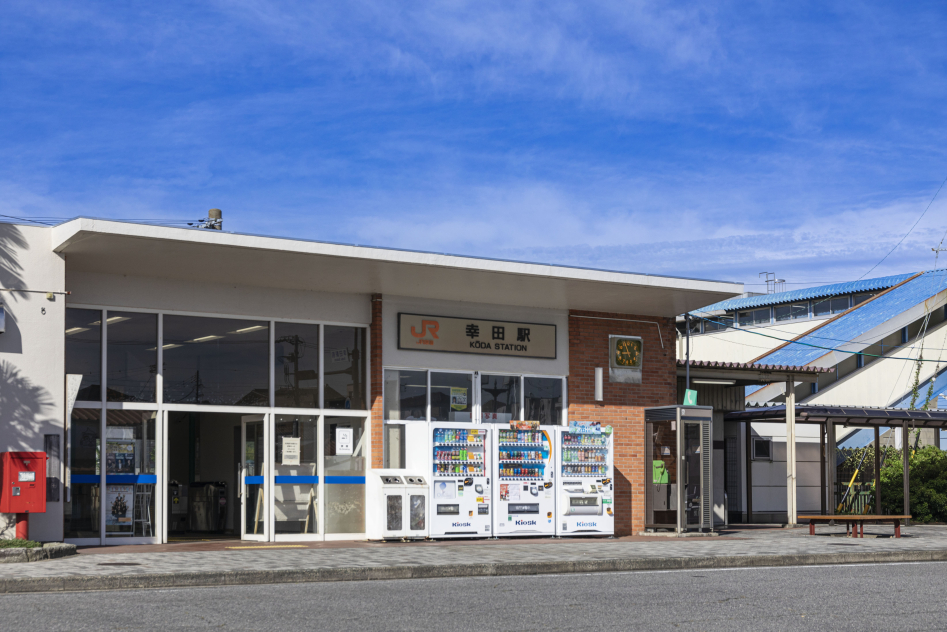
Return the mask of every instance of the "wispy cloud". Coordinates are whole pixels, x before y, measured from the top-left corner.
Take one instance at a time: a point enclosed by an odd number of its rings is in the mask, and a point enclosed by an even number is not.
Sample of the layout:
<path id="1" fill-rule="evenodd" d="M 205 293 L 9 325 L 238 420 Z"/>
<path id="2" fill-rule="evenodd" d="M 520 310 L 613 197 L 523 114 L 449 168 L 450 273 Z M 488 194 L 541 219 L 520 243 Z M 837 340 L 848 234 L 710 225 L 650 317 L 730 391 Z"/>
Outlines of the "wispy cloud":
<path id="1" fill-rule="evenodd" d="M 892 3 L 778 4 L 618 2 L 440 2 L 411 4 L 356 0 L 345 4 L 240 0 L 189 6 L 12 2 L 0 7 L 0 206 L 11 214 L 198 217 L 210 207 L 224 207 L 226 225 L 235 230 L 703 277 L 751 280 L 765 266 L 793 282 L 854 279 L 875 264 L 912 224 L 947 171 L 944 124 L 947 10 L 936 4 L 913 6 Z M 878 273 L 925 268 L 931 243 L 942 235 L 946 207 L 939 203 Z"/>

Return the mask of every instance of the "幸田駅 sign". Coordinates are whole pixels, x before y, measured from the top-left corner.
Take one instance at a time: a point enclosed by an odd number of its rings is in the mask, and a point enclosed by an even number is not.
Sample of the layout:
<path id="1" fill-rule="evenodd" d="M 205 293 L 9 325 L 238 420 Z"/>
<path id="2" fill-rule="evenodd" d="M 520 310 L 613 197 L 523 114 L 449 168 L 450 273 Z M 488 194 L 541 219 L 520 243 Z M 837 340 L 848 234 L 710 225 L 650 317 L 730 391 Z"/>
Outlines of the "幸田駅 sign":
<path id="1" fill-rule="evenodd" d="M 461 353 L 556 359 L 556 325 L 542 324 L 398 313 L 399 344 L 399 349 Z"/>

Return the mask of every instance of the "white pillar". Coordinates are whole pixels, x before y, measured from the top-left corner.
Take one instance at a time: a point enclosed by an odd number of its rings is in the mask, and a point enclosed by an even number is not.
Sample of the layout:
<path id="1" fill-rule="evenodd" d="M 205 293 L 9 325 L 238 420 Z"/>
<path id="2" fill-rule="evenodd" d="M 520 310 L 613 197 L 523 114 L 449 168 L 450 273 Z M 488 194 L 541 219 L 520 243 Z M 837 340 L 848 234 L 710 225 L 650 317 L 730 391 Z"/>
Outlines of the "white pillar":
<path id="1" fill-rule="evenodd" d="M 786 382 L 786 455 L 787 461 L 786 465 L 787 475 L 787 525 L 795 525 L 797 521 L 796 488 L 795 418 L 795 394 L 794 383 L 791 379 Z"/>

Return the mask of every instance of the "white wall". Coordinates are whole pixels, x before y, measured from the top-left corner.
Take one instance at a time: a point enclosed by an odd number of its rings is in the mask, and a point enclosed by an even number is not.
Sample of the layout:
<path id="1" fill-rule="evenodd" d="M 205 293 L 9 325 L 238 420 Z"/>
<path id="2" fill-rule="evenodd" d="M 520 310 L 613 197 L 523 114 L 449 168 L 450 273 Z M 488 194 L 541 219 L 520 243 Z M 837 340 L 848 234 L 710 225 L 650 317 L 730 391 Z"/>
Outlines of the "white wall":
<path id="1" fill-rule="evenodd" d="M 0 292 L 0 301 L 6 310 L 6 332 L 0 335 L 0 451 L 44 451 L 44 434 L 59 434 L 61 449 L 65 448 L 62 435 L 64 415 L 64 296 L 55 294 L 52 300 L 46 298 L 45 291 L 64 291 L 64 263 L 60 256 L 51 252 L 50 228 L 0 224 L 0 288 L 37 290 L 41 293 Z M 30 538 L 37 540 L 62 540 L 63 506 L 61 501 L 47 504 L 46 514 L 34 514 L 29 518 Z M 0 518 L 0 537 L 13 537 L 14 516 L 3 514 Z"/>
<path id="2" fill-rule="evenodd" d="M 690 356 L 692 360 L 736 362 L 748 362 L 782 345 L 784 340 L 788 340 L 808 331 L 823 322 L 825 319 L 786 322 L 764 327 L 758 327 L 747 329 L 727 329 L 719 332 L 690 336 Z M 685 340 L 681 337 L 678 342 L 678 357 L 683 359 L 685 355 Z M 759 332 L 773 338 L 758 335 Z"/>
<path id="3" fill-rule="evenodd" d="M 254 286 L 199 282 L 200 270 L 195 270 L 195 281 L 160 278 L 160 270 L 154 276 L 141 277 L 66 270 L 66 286 L 73 293 L 69 298 L 70 304 L 147 309 L 298 320 L 316 320 L 356 324 L 371 324 L 370 296 L 365 294 L 342 294 L 313 292 Z"/>
<path id="4" fill-rule="evenodd" d="M 568 313 L 564 311 L 508 307 L 504 306 L 419 299 L 403 297 L 383 296 L 383 358 L 386 366 L 410 367 L 498 372 L 527 373 L 546 375 L 568 375 L 569 366 L 568 351 Z M 443 316 L 468 317 L 477 319 L 528 322 L 556 325 L 557 348 L 556 359 L 519 358 L 500 356 L 405 350 L 398 349 L 397 316 L 399 312 Z"/>
<path id="5" fill-rule="evenodd" d="M 786 428 L 784 423 L 752 423 L 752 433 L 754 437 L 769 438 L 773 440 L 773 461 L 752 461 L 753 511 L 754 515 L 776 513 L 785 515 L 787 508 L 786 457 Z M 797 509 L 799 513 L 819 513 L 821 509 L 821 463 L 819 451 L 819 426 L 814 424 L 800 424 L 796 423 Z"/>

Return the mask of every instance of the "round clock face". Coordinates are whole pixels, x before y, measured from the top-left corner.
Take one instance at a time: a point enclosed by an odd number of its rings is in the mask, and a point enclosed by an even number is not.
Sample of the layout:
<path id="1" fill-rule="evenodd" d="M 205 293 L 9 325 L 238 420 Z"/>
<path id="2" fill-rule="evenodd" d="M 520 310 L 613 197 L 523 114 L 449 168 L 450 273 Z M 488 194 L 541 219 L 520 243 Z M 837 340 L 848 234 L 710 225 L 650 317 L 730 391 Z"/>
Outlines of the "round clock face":
<path id="1" fill-rule="evenodd" d="M 615 362 L 617 366 L 628 367 L 636 367 L 640 365 L 641 355 L 641 340 L 621 339 L 616 342 L 615 353 Z"/>

